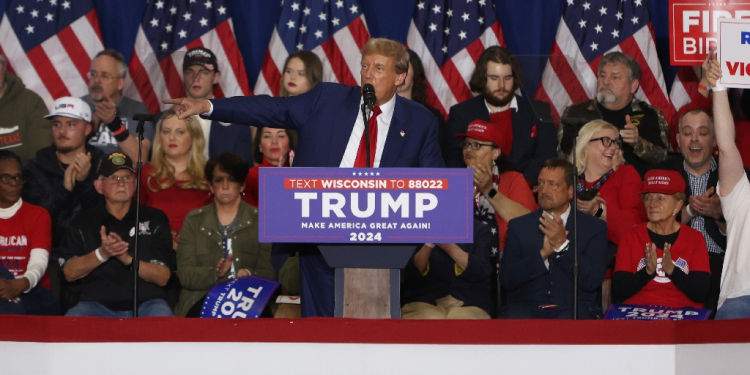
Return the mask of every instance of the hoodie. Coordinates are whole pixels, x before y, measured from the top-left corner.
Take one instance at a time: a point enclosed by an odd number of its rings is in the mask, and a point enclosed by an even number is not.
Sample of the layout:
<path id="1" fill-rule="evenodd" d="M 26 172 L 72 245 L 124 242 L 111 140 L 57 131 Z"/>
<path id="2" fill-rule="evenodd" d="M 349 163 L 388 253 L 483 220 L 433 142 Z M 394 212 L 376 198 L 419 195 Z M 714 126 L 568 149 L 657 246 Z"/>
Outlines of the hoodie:
<path id="1" fill-rule="evenodd" d="M 49 113 L 44 102 L 39 95 L 30 90 L 26 89 L 21 79 L 12 73 L 6 72 L 5 77 L 6 91 L 0 99 L 0 149 L 7 149 L 14 152 L 21 158 L 23 163 L 32 158 L 39 149 L 50 145 L 53 141 L 51 130 L 51 121 L 43 118 Z"/>

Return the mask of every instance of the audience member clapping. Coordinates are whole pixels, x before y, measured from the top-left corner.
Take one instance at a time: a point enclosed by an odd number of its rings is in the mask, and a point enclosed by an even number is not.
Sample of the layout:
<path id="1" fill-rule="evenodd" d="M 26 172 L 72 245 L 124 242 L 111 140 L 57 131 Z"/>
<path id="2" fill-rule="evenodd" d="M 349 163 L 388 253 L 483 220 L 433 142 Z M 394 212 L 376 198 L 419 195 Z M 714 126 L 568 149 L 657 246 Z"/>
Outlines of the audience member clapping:
<path id="1" fill-rule="evenodd" d="M 270 262 L 271 248 L 270 244 L 258 244 L 258 210 L 244 202 L 240 197 L 244 187 L 249 167 L 239 156 L 229 153 L 224 153 L 211 158 L 205 166 L 205 174 L 210 184 L 210 188 L 215 198 L 213 203 L 191 212 L 186 217 L 181 234 L 177 254 L 177 274 L 183 287 L 175 313 L 179 316 L 198 317 L 207 292 L 215 285 L 230 279 L 252 276 L 258 276 L 275 279 L 276 275 Z"/>
<path id="2" fill-rule="evenodd" d="M 709 290 L 710 271 L 706 245 L 701 233 L 677 221 L 676 216 L 680 211 L 685 201 L 685 182 L 677 171 L 659 170 L 648 171 L 645 177 L 642 190 L 643 199 L 648 215 L 648 222 L 640 224 L 629 232 L 622 236 L 618 250 L 613 285 L 615 293 L 628 304 L 655 305 L 679 308 L 684 307 L 702 308 Z"/>

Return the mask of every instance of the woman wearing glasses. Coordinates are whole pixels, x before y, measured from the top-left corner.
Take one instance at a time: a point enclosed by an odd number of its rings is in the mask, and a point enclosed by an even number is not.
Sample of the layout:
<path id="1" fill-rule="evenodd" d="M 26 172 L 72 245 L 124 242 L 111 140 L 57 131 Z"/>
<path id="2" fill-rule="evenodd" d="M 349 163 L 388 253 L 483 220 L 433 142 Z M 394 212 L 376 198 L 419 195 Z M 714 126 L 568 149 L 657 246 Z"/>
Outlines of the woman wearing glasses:
<path id="1" fill-rule="evenodd" d="M 608 240 L 607 259 L 609 268 L 602 289 L 603 310 L 606 311 L 610 300 L 612 270 L 618 245 L 623 234 L 631 230 L 634 226 L 647 220 L 646 212 L 639 194 L 642 182 L 640 176 L 633 166 L 625 165 L 621 150 L 622 142 L 618 137 L 618 129 L 604 120 L 596 120 L 588 123 L 579 131 L 575 151 L 577 159 L 575 165 L 580 174 L 577 189 L 577 206 L 579 211 L 585 212 L 608 223 Z"/>
<path id="2" fill-rule="evenodd" d="M 21 193 L 24 183 L 20 158 L 11 151 L 0 150 L 0 238 L 4 239 L 0 243 L 0 314 L 59 315 L 59 303 L 50 291 L 50 280 L 46 272 L 51 246 L 51 221 L 49 213 L 41 207 L 24 202 L 21 198 Z"/>

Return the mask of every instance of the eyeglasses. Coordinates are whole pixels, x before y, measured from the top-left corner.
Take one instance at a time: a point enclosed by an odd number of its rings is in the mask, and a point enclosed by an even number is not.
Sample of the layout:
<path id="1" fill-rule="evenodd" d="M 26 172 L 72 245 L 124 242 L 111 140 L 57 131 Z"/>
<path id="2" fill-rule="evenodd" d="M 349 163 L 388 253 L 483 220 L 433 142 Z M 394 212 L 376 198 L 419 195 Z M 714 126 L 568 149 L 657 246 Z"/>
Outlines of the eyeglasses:
<path id="1" fill-rule="evenodd" d="M 482 146 L 497 147 L 493 144 L 486 144 L 477 142 L 473 142 L 464 141 L 460 142 L 460 146 L 462 149 L 466 149 L 470 147 L 471 147 L 471 149 L 475 151 L 480 149 Z"/>
<path id="2" fill-rule="evenodd" d="M 10 185 L 16 185 L 14 184 L 19 183 L 23 184 L 26 180 L 24 176 L 22 175 L 21 175 L 0 174 L 0 180 L 3 184 Z"/>
<path id="3" fill-rule="evenodd" d="M 91 80 L 95 80 L 99 78 L 103 81 L 109 81 L 113 79 L 122 78 L 119 76 L 112 76 L 108 74 L 110 73 L 102 72 L 101 74 L 95 71 L 90 71 L 87 73 L 87 77 Z"/>
<path id="4" fill-rule="evenodd" d="M 133 175 L 116 176 L 112 175 L 108 177 L 103 177 L 99 179 L 110 185 L 119 184 L 121 180 L 124 183 L 129 183 L 135 180 Z"/>
<path id="5" fill-rule="evenodd" d="M 622 141 L 618 139 L 614 140 L 608 137 L 600 137 L 598 138 L 591 138 L 589 142 L 601 141 L 601 142 L 605 148 L 611 147 L 612 143 L 616 144 L 616 148 L 621 148 L 622 146 Z"/>

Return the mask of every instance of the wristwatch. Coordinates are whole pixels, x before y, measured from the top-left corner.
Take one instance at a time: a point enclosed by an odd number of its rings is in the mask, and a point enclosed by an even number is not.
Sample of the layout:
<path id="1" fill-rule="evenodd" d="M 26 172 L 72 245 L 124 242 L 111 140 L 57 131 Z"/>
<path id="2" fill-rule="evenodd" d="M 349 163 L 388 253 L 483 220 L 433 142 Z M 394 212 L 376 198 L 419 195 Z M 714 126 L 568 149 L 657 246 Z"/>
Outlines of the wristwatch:
<path id="1" fill-rule="evenodd" d="M 600 203 L 599 207 L 595 214 L 593 215 L 597 218 L 600 218 L 603 213 L 603 205 Z"/>
<path id="2" fill-rule="evenodd" d="M 497 194 L 497 190 L 494 188 L 492 188 L 487 194 L 487 195 L 491 200 Z"/>

